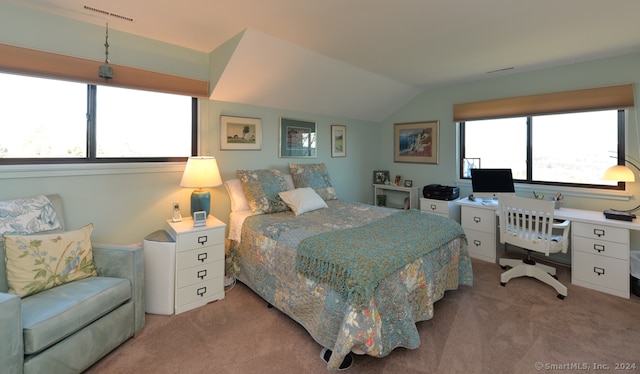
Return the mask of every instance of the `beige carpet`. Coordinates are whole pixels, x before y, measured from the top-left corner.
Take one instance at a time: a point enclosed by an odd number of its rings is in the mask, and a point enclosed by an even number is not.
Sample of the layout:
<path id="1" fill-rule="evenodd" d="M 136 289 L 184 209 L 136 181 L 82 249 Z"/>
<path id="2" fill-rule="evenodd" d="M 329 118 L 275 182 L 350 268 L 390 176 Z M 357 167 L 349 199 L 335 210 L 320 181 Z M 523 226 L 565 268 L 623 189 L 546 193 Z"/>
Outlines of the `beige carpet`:
<path id="1" fill-rule="evenodd" d="M 448 292 L 436 305 L 434 319 L 417 323 L 421 338 L 421 346 L 414 350 L 399 348 L 386 357 L 355 356 L 354 363 L 347 373 L 496 373 L 585 372 L 565 369 L 571 365 L 588 365 L 592 372 L 622 372 L 615 369 L 616 362 L 634 364 L 637 370 L 623 372 L 640 372 L 640 298 L 634 296 L 629 300 L 571 285 L 569 270 L 560 267 L 558 277 L 569 289 L 569 294 L 563 302 L 552 288 L 530 278 L 518 278 L 501 287 L 498 276 L 502 271 L 498 265 L 474 260 L 474 286 Z M 176 316 L 147 315 L 146 326 L 136 338 L 131 339 L 89 369 L 87 373 L 282 373 L 327 373 L 326 365 L 319 357 L 320 347 L 301 326 L 277 310 L 267 308 L 266 303 L 245 286 L 239 282 L 224 299 Z M 594 370 L 592 364 L 608 365 L 611 370 Z M 537 370 L 536 365 L 542 365 L 542 370 Z"/>

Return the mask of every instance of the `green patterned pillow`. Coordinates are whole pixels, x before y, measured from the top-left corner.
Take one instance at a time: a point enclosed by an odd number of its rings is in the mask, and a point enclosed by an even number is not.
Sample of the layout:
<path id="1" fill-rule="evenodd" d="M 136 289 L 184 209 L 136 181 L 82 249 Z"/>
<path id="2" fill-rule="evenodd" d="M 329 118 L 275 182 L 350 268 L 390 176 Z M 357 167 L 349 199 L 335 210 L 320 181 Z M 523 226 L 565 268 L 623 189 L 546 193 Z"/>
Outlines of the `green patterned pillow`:
<path id="1" fill-rule="evenodd" d="M 288 186 L 283 174 L 276 170 L 269 170 L 263 169 L 261 170 L 237 170 L 236 173 L 241 182 L 243 191 L 253 214 L 265 214 L 281 212 L 289 210 L 288 206 L 278 195 L 279 192 L 288 191 Z"/>
<path id="2" fill-rule="evenodd" d="M 337 196 L 326 168 L 325 164 L 321 163 L 322 164 L 289 164 L 292 177 L 296 188 L 310 187 L 325 200 L 330 200 L 337 199 Z"/>
<path id="3" fill-rule="evenodd" d="M 94 226 L 89 224 L 77 230 L 52 234 L 20 235 L 3 235 L 5 242 L 7 279 L 10 293 L 23 297 L 43 291 L 65 283 L 97 275 L 94 264 L 90 237 Z"/>

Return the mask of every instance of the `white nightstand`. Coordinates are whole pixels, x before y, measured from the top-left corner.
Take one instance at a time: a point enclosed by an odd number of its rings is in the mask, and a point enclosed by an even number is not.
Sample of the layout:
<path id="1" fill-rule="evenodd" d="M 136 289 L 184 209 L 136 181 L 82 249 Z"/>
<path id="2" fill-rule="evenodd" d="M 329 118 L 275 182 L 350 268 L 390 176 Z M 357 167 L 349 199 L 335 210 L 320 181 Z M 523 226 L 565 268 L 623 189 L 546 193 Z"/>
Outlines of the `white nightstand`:
<path id="1" fill-rule="evenodd" d="M 460 207 L 457 203 L 458 199 L 452 200 L 440 200 L 436 199 L 420 198 L 420 210 L 437 214 L 450 218 L 460 223 Z"/>
<path id="2" fill-rule="evenodd" d="M 176 314 L 199 307 L 213 301 L 224 298 L 224 285 L 225 255 L 224 248 L 225 230 L 226 224 L 214 217 L 209 215 L 206 226 L 195 227 L 191 217 L 183 218 L 182 222 L 173 222 L 167 219 L 168 232 L 176 241 L 175 282 L 174 288 L 175 296 L 175 310 Z"/>

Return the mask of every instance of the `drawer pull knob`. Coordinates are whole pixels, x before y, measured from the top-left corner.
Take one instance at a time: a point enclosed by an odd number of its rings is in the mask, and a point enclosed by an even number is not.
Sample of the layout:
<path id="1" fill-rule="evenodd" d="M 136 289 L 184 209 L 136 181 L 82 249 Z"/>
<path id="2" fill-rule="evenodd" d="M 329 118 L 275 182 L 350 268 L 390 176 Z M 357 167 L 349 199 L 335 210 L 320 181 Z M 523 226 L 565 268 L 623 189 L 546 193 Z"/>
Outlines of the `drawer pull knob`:
<path id="1" fill-rule="evenodd" d="M 198 295 L 202 297 L 206 294 L 207 290 L 206 287 L 200 287 L 202 288 L 198 288 L 196 292 L 197 294 Z"/>
<path id="2" fill-rule="evenodd" d="M 207 276 L 207 270 L 205 269 L 206 270 L 202 270 L 198 271 L 197 276 L 198 278 L 203 279 Z"/>
<path id="3" fill-rule="evenodd" d="M 436 210 L 437 206 L 433 204 L 430 205 L 430 206 L 432 210 Z"/>
<path id="4" fill-rule="evenodd" d="M 473 218 L 474 222 L 479 223 L 481 222 L 481 218 L 479 217 L 475 217 Z"/>
<path id="5" fill-rule="evenodd" d="M 594 229 L 593 231 L 595 236 L 601 237 L 605 236 L 605 230 L 601 229 Z"/>
<path id="6" fill-rule="evenodd" d="M 594 267 L 594 271 L 598 276 L 603 275 L 605 274 L 605 270 L 604 268 Z"/>
<path id="7" fill-rule="evenodd" d="M 594 244 L 594 250 L 595 250 L 600 253 L 601 252 L 605 251 L 605 246 L 600 244 Z"/>
<path id="8" fill-rule="evenodd" d="M 198 243 L 202 245 L 204 245 L 206 243 L 208 239 L 206 235 L 204 236 L 202 236 L 198 237 Z"/>
<path id="9" fill-rule="evenodd" d="M 474 240 L 474 245 L 477 247 L 481 246 L 481 241 L 479 240 Z"/>
<path id="10" fill-rule="evenodd" d="M 202 253 L 198 254 L 197 259 L 202 262 L 204 262 L 207 258 L 207 253 L 205 252 L 206 253 Z"/>

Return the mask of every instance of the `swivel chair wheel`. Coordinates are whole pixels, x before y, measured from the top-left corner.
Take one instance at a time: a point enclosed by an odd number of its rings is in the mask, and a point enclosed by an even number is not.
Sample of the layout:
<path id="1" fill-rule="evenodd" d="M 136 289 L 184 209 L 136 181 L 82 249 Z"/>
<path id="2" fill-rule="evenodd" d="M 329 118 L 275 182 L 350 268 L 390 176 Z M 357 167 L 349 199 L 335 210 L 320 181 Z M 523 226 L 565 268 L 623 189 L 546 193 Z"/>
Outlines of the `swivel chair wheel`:
<path id="1" fill-rule="evenodd" d="M 500 282 L 500 283 L 503 287 L 507 285 L 506 284 L 505 282 Z"/>
<path id="2" fill-rule="evenodd" d="M 558 294 L 557 297 L 562 300 L 566 299 L 565 298 L 565 296 L 560 294 Z"/>
<path id="3" fill-rule="evenodd" d="M 507 266 L 505 265 L 500 265 L 500 267 L 504 270 L 508 269 L 507 268 Z"/>

